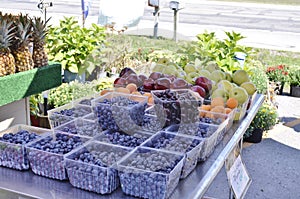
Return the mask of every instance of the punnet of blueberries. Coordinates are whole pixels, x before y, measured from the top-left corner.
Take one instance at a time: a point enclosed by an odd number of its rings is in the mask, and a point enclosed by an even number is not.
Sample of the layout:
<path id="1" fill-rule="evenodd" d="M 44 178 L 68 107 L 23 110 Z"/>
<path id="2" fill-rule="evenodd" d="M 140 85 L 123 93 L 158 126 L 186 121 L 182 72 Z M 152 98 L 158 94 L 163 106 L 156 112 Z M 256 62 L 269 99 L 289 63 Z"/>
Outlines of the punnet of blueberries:
<path id="1" fill-rule="evenodd" d="M 165 125 L 165 121 L 164 117 L 163 119 L 158 118 L 156 115 L 153 115 L 145 114 L 142 125 L 142 127 L 141 129 L 145 131 L 153 132 L 157 132 L 163 129 Z"/>
<path id="2" fill-rule="evenodd" d="M 153 134 L 141 131 L 133 131 L 129 133 L 127 133 L 120 131 L 106 130 L 100 135 L 94 138 L 97 140 L 102 142 L 109 143 L 114 145 L 118 145 L 131 148 L 135 148 L 135 147 L 139 146 Z"/>
<path id="3" fill-rule="evenodd" d="M 92 107 L 90 106 L 83 105 L 77 104 L 73 104 L 71 103 L 48 111 L 50 125 L 52 128 L 68 122 L 76 118 L 80 118 L 92 113 Z"/>
<path id="4" fill-rule="evenodd" d="M 198 107 L 199 102 L 197 98 L 192 94 L 190 89 L 175 90 L 165 89 L 167 90 L 159 91 L 152 91 L 152 94 L 154 98 L 154 101 L 155 105 L 160 105 L 163 107 L 164 113 L 162 113 L 166 115 L 166 126 L 173 125 L 171 124 L 187 123 L 187 124 L 196 122 L 197 121 L 199 116 Z M 156 110 L 159 107 L 155 107 Z"/>
<path id="5" fill-rule="evenodd" d="M 119 185 L 119 179 L 115 163 L 129 153 L 132 149 L 124 147 L 107 144 L 99 142 L 94 141 L 89 143 L 85 146 L 79 148 L 70 153 L 65 156 L 66 162 L 66 167 L 70 182 L 73 186 L 79 188 L 91 191 L 102 194 L 110 193 L 116 189 Z"/>
<path id="6" fill-rule="evenodd" d="M 181 178 L 184 178 L 188 176 L 193 170 L 196 166 L 198 161 L 199 155 L 202 148 L 204 141 L 203 143 L 204 140 L 199 138 L 170 133 L 169 133 L 162 131 L 156 134 L 146 141 L 142 146 L 165 150 L 173 152 L 183 153 L 185 157 L 184 163 L 181 175 Z"/>
<path id="7" fill-rule="evenodd" d="M 10 128 L 12 129 L 8 129 L 7 133 L 4 133 L 0 139 L 0 165 L 15 169 L 22 170 L 30 169 L 29 168 L 29 161 L 27 157 L 25 146 L 26 144 L 39 138 L 40 136 L 40 132 L 33 132 L 36 130 L 16 130 L 16 128 Z M 15 129 L 16 131 L 13 130 Z"/>
<path id="8" fill-rule="evenodd" d="M 183 164 L 184 156 L 177 153 L 162 151 L 155 149 L 146 148 L 142 147 L 139 147 L 128 156 L 120 162 L 118 162 L 118 168 L 122 191 L 126 194 L 131 195 L 137 197 L 153 199 L 161 199 L 168 198 L 171 194 L 178 184 L 180 177 Z"/>
<path id="9" fill-rule="evenodd" d="M 98 119 L 99 124 L 103 130 L 121 130 L 126 132 L 139 129 L 141 127 L 147 105 L 147 97 L 142 97 L 138 99 L 138 95 L 134 98 L 130 95 L 126 95 L 112 92 L 108 94 L 92 100 L 92 104 L 93 110 Z"/>
<path id="10" fill-rule="evenodd" d="M 78 118 L 62 125 L 58 126 L 54 128 L 54 132 L 63 132 L 73 134 L 77 134 L 82 136 L 93 137 L 98 135 L 101 134 L 102 131 L 98 123 L 94 121 L 90 120 L 82 119 L 83 118 Z"/>
<path id="11" fill-rule="evenodd" d="M 47 177 L 55 179 L 63 180 L 67 179 L 67 177 L 64 165 L 64 159 L 63 155 L 80 146 L 84 143 L 89 140 L 87 137 L 82 137 L 69 134 L 61 133 L 53 133 L 55 134 L 50 134 L 39 139 L 33 142 L 26 146 L 28 157 L 32 171 L 36 174 Z"/>
<path id="12" fill-rule="evenodd" d="M 224 127 L 219 125 L 216 125 L 200 122 L 192 124 L 188 125 L 184 124 L 174 125 L 172 125 L 165 129 L 166 132 L 169 132 L 182 134 L 195 136 L 200 138 L 204 138 L 203 143 L 203 145 L 199 156 L 198 161 L 205 161 L 213 152 L 215 148 L 218 143 L 218 139 L 219 137 L 223 130 L 224 132 Z"/>

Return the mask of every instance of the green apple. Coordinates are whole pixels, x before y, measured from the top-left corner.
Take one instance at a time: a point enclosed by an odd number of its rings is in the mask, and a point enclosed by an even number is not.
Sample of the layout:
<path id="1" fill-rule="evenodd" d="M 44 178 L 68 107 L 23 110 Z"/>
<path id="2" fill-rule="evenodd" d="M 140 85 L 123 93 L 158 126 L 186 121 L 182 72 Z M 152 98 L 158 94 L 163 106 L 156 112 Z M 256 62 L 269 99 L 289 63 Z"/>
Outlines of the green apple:
<path id="1" fill-rule="evenodd" d="M 249 82 L 250 80 L 248 73 L 244 70 L 238 70 L 234 72 L 232 76 L 232 78 L 233 82 L 237 84 L 238 85 L 240 85 L 245 82 Z"/>
<path id="2" fill-rule="evenodd" d="M 192 72 L 197 72 L 197 71 L 196 67 L 192 64 L 188 64 L 184 67 L 184 71 L 188 74 Z"/>
<path id="3" fill-rule="evenodd" d="M 158 64 L 158 63 L 153 67 L 152 72 L 162 72 L 166 65 L 162 64 Z"/>
<path id="4" fill-rule="evenodd" d="M 222 88 L 226 90 L 228 92 L 230 92 L 233 88 L 233 86 L 231 82 L 227 80 L 220 80 L 222 81 L 218 82 L 217 86 L 219 87 L 217 88 Z"/>
<path id="5" fill-rule="evenodd" d="M 232 82 L 232 77 L 231 73 L 227 72 L 225 72 L 226 77 L 224 78 L 230 82 Z"/>
<path id="6" fill-rule="evenodd" d="M 210 78 L 211 73 L 207 70 L 203 69 L 202 69 L 198 72 L 199 74 L 199 76 L 207 77 L 209 80 Z"/>
<path id="7" fill-rule="evenodd" d="M 161 64 L 165 65 L 169 63 L 170 62 L 169 59 L 165 58 L 159 58 L 157 62 L 155 63 L 160 64 Z"/>
<path id="8" fill-rule="evenodd" d="M 175 75 L 177 77 L 179 73 L 178 72 L 175 66 L 172 65 L 168 65 L 164 67 L 161 72 L 164 74 L 173 75 Z"/>
<path id="9" fill-rule="evenodd" d="M 230 98 L 234 98 L 238 101 L 239 105 L 243 104 L 244 103 L 248 100 L 248 94 L 246 90 L 244 88 L 240 87 L 235 87 L 229 92 L 229 96 Z"/>
<path id="10" fill-rule="evenodd" d="M 197 72 L 190 72 L 192 73 L 188 73 L 185 77 L 185 79 L 188 83 L 192 84 L 196 83 L 194 81 L 194 79 L 200 76 Z"/>
<path id="11" fill-rule="evenodd" d="M 208 62 L 206 66 L 203 68 L 209 71 L 211 73 L 216 70 L 219 70 L 220 69 L 218 65 L 214 62 Z"/>
<path id="12" fill-rule="evenodd" d="M 225 73 L 220 70 L 217 70 L 213 71 L 210 75 L 211 80 L 215 81 L 217 83 L 222 80 L 225 79 L 225 75 L 226 77 Z"/>
<path id="13" fill-rule="evenodd" d="M 229 96 L 229 93 L 224 89 L 218 88 L 212 92 L 211 99 L 213 99 L 217 97 L 220 97 L 224 99 L 224 103 L 225 102 L 228 100 Z"/>
<path id="14" fill-rule="evenodd" d="M 244 88 L 250 96 L 254 94 L 255 93 L 257 89 L 255 85 L 251 82 L 245 82 L 241 84 L 240 87 Z"/>

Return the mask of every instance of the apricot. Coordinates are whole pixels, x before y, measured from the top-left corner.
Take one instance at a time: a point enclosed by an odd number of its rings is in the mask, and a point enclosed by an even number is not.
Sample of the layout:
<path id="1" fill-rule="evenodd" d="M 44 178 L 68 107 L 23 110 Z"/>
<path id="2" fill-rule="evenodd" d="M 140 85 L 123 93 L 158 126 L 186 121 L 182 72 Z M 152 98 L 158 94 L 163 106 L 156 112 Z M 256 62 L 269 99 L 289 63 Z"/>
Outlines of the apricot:
<path id="1" fill-rule="evenodd" d="M 211 101 L 211 108 L 215 107 L 216 106 L 223 106 L 224 108 L 224 99 L 220 97 L 215 97 L 217 98 L 213 98 Z"/>
<path id="2" fill-rule="evenodd" d="M 133 83 L 129 83 L 126 87 L 130 92 L 131 93 L 135 92 L 136 90 L 137 92 L 137 85 Z"/>
<path id="3" fill-rule="evenodd" d="M 226 106 L 229 108 L 233 109 L 237 107 L 238 105 L 238 100 L 234 98 L 229 98 L 226 103 Z"/>
<path id="4" fill-rule="evenodd" d="M 116 92 L 125 93 L 126 94 L 130 94 L 130 90 L 126 88 L 120 87 L 119 87 L 115 89 Z"/>
<path id="5" fill-rule="evenodd" d="M 105 89 L 100 92 L 100 96 L 102 96 L 109 92 L 113 92 L 111 91 L 113 90 Z"/>

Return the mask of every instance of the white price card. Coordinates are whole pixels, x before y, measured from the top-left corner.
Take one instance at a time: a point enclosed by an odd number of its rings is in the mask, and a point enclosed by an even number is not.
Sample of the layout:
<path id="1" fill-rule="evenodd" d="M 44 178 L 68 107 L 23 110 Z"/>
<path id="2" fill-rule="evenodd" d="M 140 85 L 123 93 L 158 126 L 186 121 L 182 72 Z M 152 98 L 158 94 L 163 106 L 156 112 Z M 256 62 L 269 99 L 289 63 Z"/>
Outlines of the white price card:
<path id="1" fill-rule="evenodd" d="M 251 182 L 251 179 L 249 175 L 243 162 L 242 163 L 241 155 L 239 155 L 235 160 L 234 162 L 227 173 L 230 185 L 234 193 L 236 199 L 240 199 L 244 197 L 245 194 L 248 189 Z"/>

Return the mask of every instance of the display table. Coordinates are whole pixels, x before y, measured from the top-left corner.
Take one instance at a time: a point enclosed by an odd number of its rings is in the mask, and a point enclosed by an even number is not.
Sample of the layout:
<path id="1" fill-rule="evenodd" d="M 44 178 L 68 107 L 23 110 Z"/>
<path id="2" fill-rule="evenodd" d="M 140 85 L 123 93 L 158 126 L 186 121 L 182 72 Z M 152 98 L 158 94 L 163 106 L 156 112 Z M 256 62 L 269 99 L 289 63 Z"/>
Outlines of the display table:
<path id="1" fill-rule="evenodd" d="M 250 108 L 246 116 L 242 121 L 234 123 L 232 127 L 217 147 L 212 155 L 203 163 L 199 163 L 194 171 L 185 179 L 180 181 L 179 184 L 170 198 L 174 199 L 191 198 L 201 198 L 205 193 L 217 175 L 224 165 L 226 159 L 233 149 L 239 144 L 244 133 L 256 114 L 264 99 L 264 95 L 257 95 Z M 0 167 L 0 188 L 9 194 L 15 194 L 19 195 L 23 198 L 32 198 L 48 198 L 63 199 L 67 198 L 78 199 L 100 199 L 98 198 L 113 199 L 120 198 L 124 199 L 135 198 L 124 194 L 123 195 L 121 188 L 119 188 L 111 194 L 107 195 L 102 195 L 75 188 L 67 181 L 62 181 L 54 180 L 39 176 L 34 174 L 30 171 L 18 171 L 2 167 Z"/>
<path id="2" fill-rule="evenodd" d="M 61 64 L 52 62 L 50 62 L 48 66 L 41 67 L 26 71 L 2 77 L 0 77 L 0 130 L 3 130 L 14 124 L 30 124 L 30 116 L 29 101 L 28 96 L 35 94 L 40 93 L 44 91 L 58 86 L 62 84 L 61 71 Z"/>

